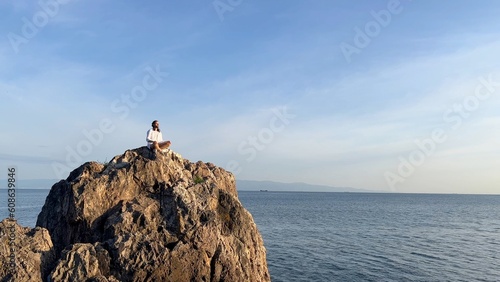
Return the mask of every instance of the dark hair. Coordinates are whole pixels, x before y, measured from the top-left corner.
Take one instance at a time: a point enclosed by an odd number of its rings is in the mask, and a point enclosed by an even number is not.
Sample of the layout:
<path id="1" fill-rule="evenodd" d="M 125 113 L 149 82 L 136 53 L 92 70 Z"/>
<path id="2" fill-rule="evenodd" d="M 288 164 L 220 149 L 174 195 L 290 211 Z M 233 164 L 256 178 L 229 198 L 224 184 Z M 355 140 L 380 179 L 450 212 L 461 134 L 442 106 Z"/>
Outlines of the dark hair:
<path id="1" fill-rule="evenodd" d="M 151 125 L 152 125 L 152 126 L 154 130 L 154 123 L 157 122 L 158 122 L 158 120 L 154 120 Z M 161 132 L 159 127 L 157 128 L 158 132 Z"/>

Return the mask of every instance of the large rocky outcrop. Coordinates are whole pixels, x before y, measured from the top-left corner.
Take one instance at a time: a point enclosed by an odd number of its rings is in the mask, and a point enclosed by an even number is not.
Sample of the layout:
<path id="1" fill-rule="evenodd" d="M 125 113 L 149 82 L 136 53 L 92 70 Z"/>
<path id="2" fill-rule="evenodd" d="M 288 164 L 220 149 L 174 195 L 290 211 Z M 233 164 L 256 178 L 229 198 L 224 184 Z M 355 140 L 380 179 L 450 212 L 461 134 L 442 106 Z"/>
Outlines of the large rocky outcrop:
<path id="1" fill-rule="evenodd" d="M 115 157 L 106 165 L 94 162 L 86 163 L 72 172 L 66 180 L 61 180 L 52 187 L 37 221 L 40 232 L 49 232 L 54 246 L 49 248 L 59 259 L 52 268 L 48 280 L 54 281 L 270 281 L 262 239 L 250 214 L 243 207 L 238 199 L 234 175 L 210 163 L 191 163 L 172 151 L 154 158 L 146 147 L 140 147 Z M 47 273 L 42 271 L 39 276 Z"/>

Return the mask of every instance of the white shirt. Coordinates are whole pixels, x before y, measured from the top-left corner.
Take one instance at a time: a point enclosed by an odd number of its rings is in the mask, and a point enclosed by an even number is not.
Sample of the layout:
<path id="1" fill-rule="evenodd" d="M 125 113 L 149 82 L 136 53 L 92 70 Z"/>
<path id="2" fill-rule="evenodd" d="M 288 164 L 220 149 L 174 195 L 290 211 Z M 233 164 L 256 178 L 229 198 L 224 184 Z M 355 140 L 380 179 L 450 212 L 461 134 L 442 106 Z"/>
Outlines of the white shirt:
<path id="1" fill-rule="evenodd" d="M 154 129 L 149 129 L 147 132 L 147 137 L 146 139 L 148 148 L 150 148 L 150 147 L 153 142 L 154 141 L 158 142 L 158 143 L 163 141 L 162 134 L 161 132 L 153 130 Z"/>

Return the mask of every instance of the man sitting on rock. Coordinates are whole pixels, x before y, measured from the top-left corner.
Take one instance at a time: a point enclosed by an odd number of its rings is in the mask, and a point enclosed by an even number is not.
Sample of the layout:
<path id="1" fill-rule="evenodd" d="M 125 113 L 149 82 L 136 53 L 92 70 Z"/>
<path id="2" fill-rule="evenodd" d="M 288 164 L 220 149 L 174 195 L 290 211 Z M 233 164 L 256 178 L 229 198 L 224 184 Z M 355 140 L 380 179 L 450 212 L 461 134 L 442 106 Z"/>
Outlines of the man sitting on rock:
<path id="1" fill-rule="evenodd" d="M 147 131 L 147 137 L 146 139 L 147 143 L 147 147 L 151 150 L 158 152 L 166 152 L 171 144 L 171 142 L 169 141 L 163 141 L 162 133 L 161 132 L 159 126 L 159 122 L 155 119 L 152 123 L 152 128 Z"/>

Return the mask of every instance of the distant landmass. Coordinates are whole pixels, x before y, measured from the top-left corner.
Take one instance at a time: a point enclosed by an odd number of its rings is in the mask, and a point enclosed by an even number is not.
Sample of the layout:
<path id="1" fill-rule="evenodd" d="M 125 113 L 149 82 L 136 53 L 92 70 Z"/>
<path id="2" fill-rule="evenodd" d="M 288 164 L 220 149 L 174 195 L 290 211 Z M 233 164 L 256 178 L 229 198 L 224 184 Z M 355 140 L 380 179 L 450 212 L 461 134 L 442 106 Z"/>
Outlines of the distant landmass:
<path id="1" fill-rule="evenodd" d="M 384 191 L 378 191 L 348 187 L 337 187 L 321 185 L 314 185 L 300 182 L 290 183 L 267 181 L 238 180 L 237 181 L 237 189 L 241 191 L 263 191 L 296 192 L 365 192 L 373 192 L 375 193 Z"/>
<path id="2" fill-rule="evenodd" d="M 386 192 L 348 187 L 338 187 L 322 185 L 316 185 L 299 182 L 291 183 L 268 181 L 238 180 L 237 181 L 237 189 L 241 191 L 260 191 L 262 190 L 282 192 L 358 192 L 363 193 L 371 192 L 375 193 L 380 192 Z M 60 181 L 57 179 L 17 179 L 17 189 L 49 189 L 56 183 Z M 7 180 L 1 178 L 0 183 L 0 189 L 6 189 Z"/>

